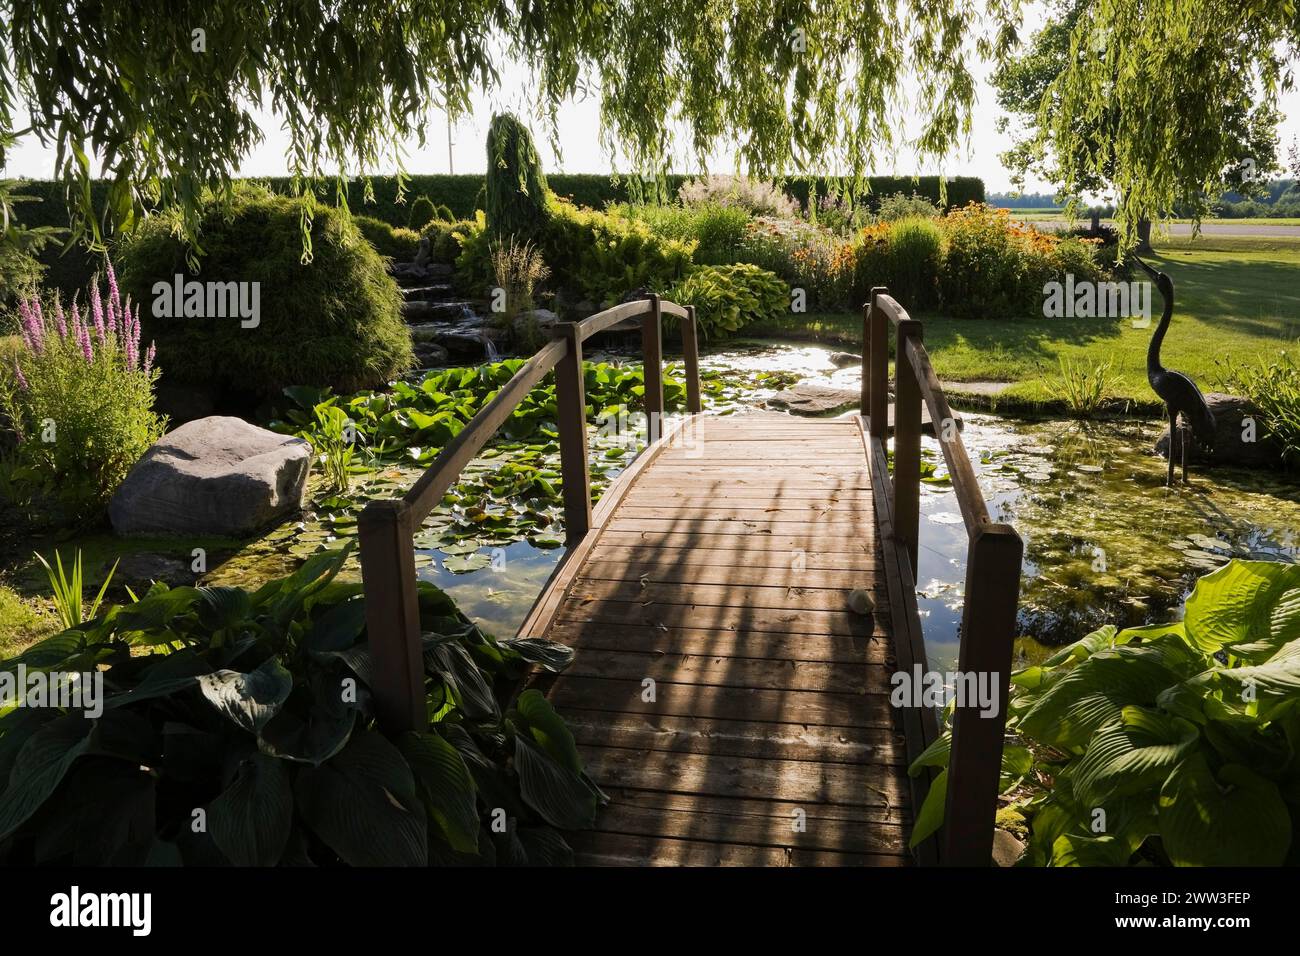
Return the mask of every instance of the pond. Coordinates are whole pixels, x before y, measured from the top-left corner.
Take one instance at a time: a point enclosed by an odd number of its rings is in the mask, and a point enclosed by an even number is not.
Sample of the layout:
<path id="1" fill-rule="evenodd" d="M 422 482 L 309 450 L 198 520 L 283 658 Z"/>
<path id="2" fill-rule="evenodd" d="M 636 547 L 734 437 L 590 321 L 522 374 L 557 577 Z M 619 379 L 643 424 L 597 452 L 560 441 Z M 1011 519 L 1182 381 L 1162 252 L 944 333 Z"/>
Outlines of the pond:
<path id="1" fill-rule="evenodd" d="M 963 438 L 993 518 L 1016 526 L 1026 544 L 1017 647 L 1021 665 L 1043 657 L 1046 648 L 1072 641 L 1104 623 L 1130 625 L 1167 620 L 1179 608 L 1197 577 L 1236 556 L 1293 561 L 1300 538 L 1300 487 L 1275 473 L 1218 468 L 1211 472 L 1193 470 L 1191 485 L 1164 488 L 1164 462 L 1150 452 L 1162 425 L 1153 421 L 1028 420 L 965 412 Z M 437 514 L 416 539 L 419 576 L 443 588 L 486 629 L 503 637 L 515 633 L 563 553 L 559 505 L 551 506 L 557 524 L 532 541 L 460 533 L 452 546 Z M 955 667 L 965 573 L 966 535 L 936 439 L 923 439 L 923 454 L 936 468 L 933 482 L 922 485 L 918 602 L 933 667 L 943 671 Z M 741 340 L 706 352 L 701 361 L 710 410 L 724 414 L 761 406 L 776 392 L 798 378 L 856 391 L 861 381 L 858 366 L 836 369 L 825 346 Z M 216 569 L 209 582 L 246 584 L 291 570 L 297 559 L 353 530 L 354 514 L 345 512 L 280 529 Z M 618 474 L 639 447 L 639 442 L 596 436 L 591 457 L 601 488 Z M 364 484 L 357 497 L 399 494 L 419 472 L 410 466 L 387 470 Z M 558 472 L 557 450 L 550 444 L 491 450 L 490 457 L 532 456 L 546 475 Z M 466 474 L 490 473 L 501 461 L 477 460 Z M 521 506 L 500 494 L 489 510 Z M 593 354 L 590 360 L 635 361 L 637 357 Z"/>

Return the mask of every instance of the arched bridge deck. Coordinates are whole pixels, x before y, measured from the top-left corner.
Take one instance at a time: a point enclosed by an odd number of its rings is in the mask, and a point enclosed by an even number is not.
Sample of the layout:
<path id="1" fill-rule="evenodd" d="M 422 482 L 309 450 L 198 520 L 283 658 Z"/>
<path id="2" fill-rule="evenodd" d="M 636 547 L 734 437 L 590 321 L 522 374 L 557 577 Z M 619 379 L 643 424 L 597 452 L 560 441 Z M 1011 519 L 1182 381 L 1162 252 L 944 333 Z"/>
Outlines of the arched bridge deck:
<path id="1" fill-rule="evenodd" d="M 651 453 L 594 526 L 584 554 L 526 630 L 544 635 L 575 647 L 575 661 L 551 687 L 551 698 L 570 723 L 591 775 L 613 798 L 593 831 L 573 835 L 580 861 L 595 863 L 726 864 L 903 864 L 912 812 L 900 715 L 888 705 L 893 635 L 862 432 L 854 421 L 812 421 L 760 414 L 705 418 L 685 426 Z M 849 609 L 849 594 L 860 587 L 872 597 L 876 612 L 864 616 Z"/>
<path id="2" fill-rule="evenodd" d="M 443 452 L 403 500 L 370 503 L 361 519 L 362 559 L 377 711 L 388 730 L 417 728 L 425 718 L 411 534 L 528 391 L 555 369 L 568 551 L 521 628 L 520 636 L 544 636 L 573 646 L 576 659 L 560 676 L 539 680 L 572 729 L 590 775 L 611 798 L 593 829 L 568 836 L 580 863 L 627 865 L 903 865 L 910 862 L 989 863 L 1021 555 L 1014 530 L 991 522 L 957 430 L 941 428 L 952 416 L 921 342 L 921 328 L 882 288 L 864 310 L 863 416 L 816 421 L 760 412 L 731 416 L 701 414 L 694 312 L 652 297 L 559 327 L 556 339 L 533 357 Z M 908 847 L 913 822 L 935 772 L 909 777 L 906 766 L 939 737 L 933 709 L 890 706 L 891 674 L 928 666 L 915 597 L 922 405 L 944 437 L 940 444 L 970 539 L 959 670 L 993 672 L 1001 695 L 993 719 L 959 703 L 955 711 L 943 830 L 913 850 Z M 596 332 L 630 321 L 641 325 L 652 442 L 591 508 L 581 343 Z M 661 318 L 667 313 L 681 322 L 689 414 L 669 424 L 662 416 Z M 887 402 L 888 328 L 897 329 L 896 417 Z M 861 588 L 874 608 L 851 607 L 850 595 Z M 895 428 L 892 471 L 886 449 L 888 428 Z"/>

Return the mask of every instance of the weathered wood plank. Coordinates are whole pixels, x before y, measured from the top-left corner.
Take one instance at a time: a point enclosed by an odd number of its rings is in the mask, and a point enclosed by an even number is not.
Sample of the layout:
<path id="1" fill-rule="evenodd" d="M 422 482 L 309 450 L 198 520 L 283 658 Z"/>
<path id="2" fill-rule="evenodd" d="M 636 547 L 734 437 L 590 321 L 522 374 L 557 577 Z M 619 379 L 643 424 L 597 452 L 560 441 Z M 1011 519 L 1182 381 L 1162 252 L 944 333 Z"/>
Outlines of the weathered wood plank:
<path id="1" fill-rule="evenodd" d="M 868 637 L 875 630 L 875 618 L 883 618 L 890 613 L 890 606 L 878 600 L 874 616 L 866 618 L 844 612 L 759 608 L 736 608 L 701 605 L 689 606 L 662 604 L 648 606 L 637 602 L 593 600 L 589 603 L 565 602 L 558 611 L 556 620 L 600 622 L 609 625 L 645 625 L 662 628 L 680 626 L 739 631 L 762 631 L 793 634 L 835 635 Z"/>
<path id="2" fill-rule="evenodd" d="M 895 715 L 885 696 L 876 694 L 855 695 L 802 691 L 784 691 L 675 684 L 664 681 L 656 682 L 653 688 L 655 700 L 648 702 L 642 699 L 648 689 L 644 681 L 570 676 L 560 676 L 554 683 L 550 695 L 558 708 L 574 707 L 650 716 L 661 714 L 750 720 L 773 723 L 859 727 L 894 728 Z"/>
<path id="3" fill-rule="evenodd" d="M 890 688 L 888 675 L 883 667 L 871 667 L 864 663 L 763 660 L 750 658 L 611 650 L 585 647 L 565 673 L 577 677 L 592 677 L 640 681 L 647 677 L 671 683 L 758 689 L 815 691 L 852 694 L 887 694 Z"/>
<path id="4" fill-rule="evenodd" d="M 646 653 L 698 654 L 761 659 L 883 664 L 892 659 L 892 643 L 878 623 L 870 637 L 795 634 L 766 632 L 713 630 L 701 628 L 673 627 L 666 630 L 650 626 L 628 625 L 613 627 L 597 622 L 574 622 L 562 621 L 554 624 L 549 633 L 551 639 L 577 647 L 613 650 L 622 649 Z"/>
<path id="5" fill-rule="evenodd" d="M 755 566 L 744 561 L 733 562 L 734 567 L 698 560 L 680 563 L 636 554 L 630 558 L 602 560 L 593 556 L 584 568 L 581 580 L 587 581 L 596 580 L 659 583 L 733 585 L 738 586 L 757 585 L 786 588 L 812 587 L 842 589 L 882 587 L 883 573 L 873 568 L 837 570 L 810 569 L 796 555 L 783 562 L 784 566 L 771 567 Z"/>
<path id="6" fill-rule="evenodd" d="M 753 609 L 784 609 L 807 611 L 847 612 L 849 589 L 800 586 L 727 585 L 646 581 L 596 580 L 579 577 L 570 588 L 570 601 L 580 603 L 591 601 L 632 601 L 646 606 L 665 605 L 692 607 L 719 607 Z M 864 587 L 882 587 L 883 578 L 873 574 L 869 579 L 864 571 Z"/>
<path id="7" fill-rule="evenodd" d="M 790 557 L 801 552 L 805 555 L 842 553 L 855 556 L 870 556 L 876 542 L 874 526 L 867 525 L 861 533 L 849 538 L 827 535 L 765 534 L 735 535 L 715 534 L 693 530 L 633 529 L 607 528 L 600 537 L 599 545 L 632 546 L 647 549 L 645 553 L 654 553 L 654 549 L 675 548 L 702 549 L 743 553 L 778 553 Z"/>
<path id="8" fill-rule="evenodd" d="M 887 818 L 903 821 L 907 795 L 895 768 L 715 755 L 673 753 L 640 749 L 587 747 L 587 772 L 601 785 L 728 797 L 732 796 L 788 801 L 809 806 L 827 804 L 870 808 L 887 812 Z"/>
<path id="9" fill-rule="evenodd" d="M 901 824 L 873 819 L 861 814 L 858 819 L 846 819 L 823 812 L 834 808 L 710 797 L 704 798 L 620 789 L 617 800 L 603 811 L 596 828 L 606 833 L 643 837 L 664 837 L 759 847 L 790 848 L 848 853 L 899 856 L 906 854 L 906 830 Z"/>
<path id="10" fill-rule="evenodd" d="M 772 550 L 753 548 L 746 550 L 732 550 L 706 547 L 662 547 L 652 550 L 623 544 L 599 543 L 591 550 L 587 570 L 588 576 L 603 576 L 598 570 L 605 565 L 666 569 L 698 570 L 719 569 L 720 573 L 739 569 L 791 571 L 800 566 L 810 573 L 820 572 L 850 574 L 859 571 L 871 571 L 880 565 L 868 552 L 828 552 L 798 549 Z"/>
<path id="11" fill-rule="evenodd" d="M 565 836 L 575 850 L 575 863 L 585 866 L 732 866 L 755 867 L 834 866 L 903 866 L 907 863 L 900 857 L 885 855 L 864 855 L 782 848 L 745 846 L 674 839 L 666 837 L 648 837 L 595 833 L 578 833 Z"/>
<path id="12" fill-rule="evenodd" d="M 648 750 L 856 764 L 876 764 L 902 768 L 907 764 L 903 737 L 890 729 L 812 726 L 663 715 L 638 715 L 571 709 L 564 714 L 579 746 L 621 746 Z"/>

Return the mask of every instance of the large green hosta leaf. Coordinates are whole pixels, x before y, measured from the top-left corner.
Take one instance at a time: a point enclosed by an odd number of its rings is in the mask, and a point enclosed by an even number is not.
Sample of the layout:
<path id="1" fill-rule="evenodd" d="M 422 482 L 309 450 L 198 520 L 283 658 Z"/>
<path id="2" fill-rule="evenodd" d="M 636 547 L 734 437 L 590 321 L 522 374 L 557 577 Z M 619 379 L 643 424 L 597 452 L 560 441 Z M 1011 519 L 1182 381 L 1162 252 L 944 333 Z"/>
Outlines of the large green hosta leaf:
<path id="1" fill-rule="evenodd" d="M 7 837 L 27 820 L 53 793 L 73 763 L 87 748 L 93 723 L 78 714 L 57 718 L 36 730 L 17 753 L 6 788 L 0 796 L 0 842 Z"/>
<path id="2" fill-rule="evenodd" d="M 1233 645 L 1230 649 L 1232 653 L 1253 663 L 1260 663 L 1274 656 L 1284 644 L 1300 640 L 1300 588 L 1294 588 L 1281 594 L 1269 613 L 1268 634 L 1261 639 L 1246 643 Z"/>
<path id="3" fill-rule="evenodd" d="M 1268 641 L 1273 637 L 1271 615 L 1285 593 L 1300 586 L 1300 566 L 1276 562 L 1235 560 L 1216 571 L 1200 578 L 1186 603 L 1184 621 L 1188 639 L 1203 650 L 1212 653 L 1228 645 Z"/>
<path id="4" fill-rule="evenodd" d="M 205 698 L 219 711 L 243 728 L 256 735 L 278 711 L 288 697 L 293 687 L 293 676 L 280 662 L 278 658 L 271 657 L 251 673 L 222 670 L 198 678 L 199 687 Z"/>
<path id="5" fill-rule="evenodd" d="M 566 830 L 587 828 L 594 824 L 599 799 L 580 775 L 554 761 L 543 749 L 522 734 L 515 737 L 514 763 L 519 776 L 520 792 L 523 800 L 551 825 Z"/>
<path id="6" fill-rule="evenodd" d="M 479 821 L 474 780 L 461 755 L 451 743 L 435 733 L 406 733 L 398 741 L 398 746 L 414 774 L 426 807 L 452 848 L 463 853 L 477 854 Z"/>
<path id="7" fill-rule="evenodd" d="M 1215 775 L 1201 753 L 1188 755 L 1167 779 L 1159 797 L 1159 825 L 1164 848 L 1171 861 L 1178 866 L 1277 866 L 1286 858 L 1292 837 L 1291 817 L 1275 783 L 1238 764 L 1227 764 Z"/>
<path id="8" fill-rule="evenodd" d="M 354 866 L 426 865 L 427 857 L 427 828 L 425 811 L 417 796 L 412 772 L 398 750 L 375 731 L 354 732 L 344 750 L 320 768 L 305 768 L 299 773 L 295 788 L 296 802 L 305 822 L 345 862 Z"/>
<path id="9" fill-rule="evenodd" d="M 1243 694 L 1250 687 L 1256 697 L 1292 698 L 1300 694 L 1300 639 L 1281 646 L 1265 663 L 1234 668 L 1221 668 L 1216 672 L 1222 680 L 1238 685 Z"/>
<path id="10" fill-rule="evenodd" d="M 1065 750 L 1085 747 L 1099 729 L 1119 721 L 1124 708 L 1131 705 L 1152 706 L 1162 691 L 1189 676 L 1192 660 L 1171 646 L 1139 646 L 1116 647 L 1093 654 L 1049 687 L 1021 717 L 1018 726 L 1020 732 L 1040 742 Z"/>
<path id="11" fill-rule="evenodd" d="M 1097 806 L 1111 796 L 1133 794 L 1161 784 L 1199 737 L 1196 726 L 1185 720 L 1131 705 L 1122 711 L 1122 724 L 1101 730 L 1088 745 L 1086 752 L 1076 765 L 1073 781 L 1075 798 L 1086 806 Z"/>
<path id="12" fill-rule="evenodd" d="M 278 862 L 284 850 L 292 826 L 293 798 L 289 774 L 283 761 L 260 753 L 254 753 L 241 763 L 232 782 L 212 803 L 209 810 L 209 831 L 214 843 L 235 866 L 272 866 Z"/>

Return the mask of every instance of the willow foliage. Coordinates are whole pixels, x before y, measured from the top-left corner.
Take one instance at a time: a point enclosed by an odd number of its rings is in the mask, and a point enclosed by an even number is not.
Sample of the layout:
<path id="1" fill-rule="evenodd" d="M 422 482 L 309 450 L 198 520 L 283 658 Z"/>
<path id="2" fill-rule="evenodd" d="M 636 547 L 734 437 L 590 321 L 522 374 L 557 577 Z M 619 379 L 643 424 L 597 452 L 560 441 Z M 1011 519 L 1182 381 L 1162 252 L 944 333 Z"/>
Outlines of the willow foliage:
<path id="1" fill-rule="evenodd" d="M 1242 119 L 1259 110 L 1274 110 L 1279 94 L 1293 84 L 1290 65 L 1300 46 L 1300 17 L 1295 0 L 1095 0 L 1081 15 L 1070 41 L 1070 63 L 1046 91 L 1041 108 L 1041 137 L 1052 142 L 1065 192 L 1072 193 L 1098 179 L 1111 182 L 1120 199 L 1126 244 L 1132 241 L 1138 219 L 1166 216 L 1176 203 L 1212 197 L 1242 162 Z"/>
<path id="2" fill-rule="evenodd" d="M 733 0 L 371 0 L 179 0 L 0 0 L 0 140 L 27 111 L 33 130 L 57 149 L 58 176 L 68 184 L 78 233 L 98 242 L 104 230 L 129 228 L 143 216 L 146 197 L 180 204 L 187 238 L 197 238 L 199 196 L 205 185 L 229 191 L 231 176 L 261 137 L 251 114 L 254 104 L 276 109 L 289 135 L 289 166 L 304 188 L 324 170 L 354 172 L 400 161 L 399 142 L 423 135 L 428 107 L 464 113 L 472 90 L 495 88 L 506 57 L 522 65 L 552 139 L 562 102 L 598 88 L 606 147 L 620 146 L 641 172 L 662 169 L 669 161 L 670 129 L 683 128 L 698 164 L 715 148 L 737 147 L 739 162 L 756 175 L 783 175 L 806 170 L 841 170 L 859 176 L 892 147 L 902 79 L 909 71 L 920 77 L 923 121 L 917 144 L 923 154 L 941 154 L 969 125 L 974 86 L 967 64 L 974 45 L 985 54 L 1004 53 L 1013 41 L 1013 0 L 977 0 L 941 5 L 925 0 Z M 113 186 L 103 209 L 94 208 L 89 191 L 92 156 L 101 156 Z"/>

